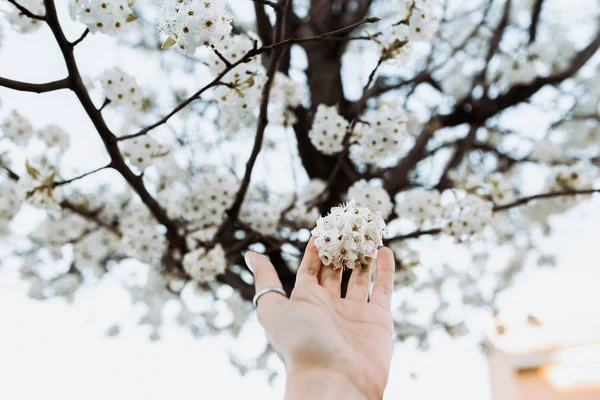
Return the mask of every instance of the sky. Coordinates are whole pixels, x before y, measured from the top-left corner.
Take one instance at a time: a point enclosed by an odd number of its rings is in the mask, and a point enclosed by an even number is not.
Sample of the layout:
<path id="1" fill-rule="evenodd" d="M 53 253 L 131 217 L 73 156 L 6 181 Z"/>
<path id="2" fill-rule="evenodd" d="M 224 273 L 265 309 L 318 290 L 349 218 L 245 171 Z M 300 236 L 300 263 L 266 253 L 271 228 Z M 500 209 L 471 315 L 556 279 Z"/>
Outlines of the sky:
<path id="1" fill-rule="evenodd" d="M 154 343 L 148 340 L 148 332 L 132 323 L 124 325 L 120 335 L 108 338 L 105 330 L 116 318 L 133 319 L 131 307 L 123 290 L 109 277 L 96 288 L 82 290 L 71 305 L 61 298 L 40 302 L 26 298 L 26 288 L 12 263 L 0 263 L 0 398 L 15 400 L 39 398 L 69 400 L 82 399 L 177 398 L 181 400 L 203 398 L 240 398 L 281 399 L 284 380 L 279 377 L 271 387 L 262 372 L 253 372 L 243 377 L 230 365 L 228 355 L 231 350 L 250 355 L 259 351 L 265 344 L 264 336 L 253 315 L 239 340 L 225 337 L 198 340 L 173 325 L 167 325 L 161 332 L 162 339 Z M 548 244 L 559 249 L 558 266 L 554 269 L 528 268 L 514 287 L 501 298 L 503 314 L 513 334 L 498 342 L 507 348 L 519 349 L 533 344 L 600 339 L 600 324 L 594 304 L 600 304 L 600 293 L 597 289 L 600 273 L 596 250 L 600 234 L 599 217 L 600 201 L 596 198 L 556 222 L 559 231 Z M 428 353 L 416 350 L 413 342 L 397 345 L 385 399 L 405 399 L 424 400 L 446 398 L 487 400 L 491 398 L 486 359 L 477 346 L 483 332 L 489 331 L 489 319 L 470 323 L 479 331 L 460 339 L 451 339 L 443 335 L 434 335 Z M 73 173 L 86 171 L 101 164 L 106 158 L 100 142 L 73 95 L 66 91 L 43 95 L 16 93 L 0 88 L 0 120 L 12 109 L 16 109 L 31 119 L 36 127 L 52 122 L 58 123 L 71 133 L 74 148 L 65 154 L 65 163 L 78 166 Z M 32 82 L 43 82 L 64 77 L 65 71 L 58 50 L 45 30 L 23 39 L 13 35 L 4 28 L 6 39 L 0 50 L 0 76 Z M 124 63 L 140 73 L 136 76 L 141 82 L 152 79 L 159 72 L 114 50 L 111 41 L 98 35 L 89 37 L 76 53 L 85 74 L 98 75 L 105 67 Z M 522 325 L 523 318 L 532 311 L 544 321 L 544 326 L 536 331 Z M 74 38 L 82 30 L 81 26 L 66 24 L 67 33 Z M 452 258 L 452 253 L 437 256 Z"/>

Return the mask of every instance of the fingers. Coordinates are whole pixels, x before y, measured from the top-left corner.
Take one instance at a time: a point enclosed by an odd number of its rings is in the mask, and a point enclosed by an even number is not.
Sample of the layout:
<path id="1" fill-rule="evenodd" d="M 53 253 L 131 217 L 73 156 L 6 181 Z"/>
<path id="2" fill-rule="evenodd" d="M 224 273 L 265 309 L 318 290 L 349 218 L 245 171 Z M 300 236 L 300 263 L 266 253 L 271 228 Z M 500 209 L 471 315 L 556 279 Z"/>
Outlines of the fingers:
<path id="1" fill-rule="evenodd" d="M 371 297 L 371 303 L 375 304 L 389 311 L 391 308 L 391 301 L 393 289 L 395 270 L 395 258 L 393 252 L 388 248 L 383 248 L 379 250 L 376 265 L 376 274 Z"/>
<path id="2" fill-rule="evenodd" d="M 320 271 L 319 276 L 319 284 L 323 287 L 329 292 L 337 296 L 341 296 L 341 283 L 343 268 L 334 269 L 332 265 L 327 266 L 323 266 Z"/>
<path id="3" fill-rule="evenodd" d="M 318 283 L 318 274 L 321 268 L 321 262 L 318 251 L 314 244 L 315 237 L 313 236 L 309 242 L 306 248 L 304 256 L 300 266 L 297 272 L 297 282 L 307 282 Z"/>
<path id="4" fill-rule="evenodd" d="M 350 277 L 346 294 L 346 299 L 349 299 L 362 302 L 366 302 L 368 300 L 368 296 L 371 279 L 372 270 L 373 262 L 372 258 L 368 260 L 368 268 L 363 270 L 359 268 L 354 268 Z"/>
<path id="5" fill-rule="evenodd" d="M 255 252 L 248 252 L 245 256 L 245 260 L 249 268 L 252 272 L 254 276 L 255 288 L 256 292 L 268 287 L 277 287 L 282 288 L 282 285 L 274 267 L 268 259 Z M 286 299 L 282 294 L 275 292 L 270 292 L 261 296 L 257 305 L 257 312 L 259 320 L 263 326 L 269 325 L 271 320 L 277 315 L 277 310 Z"/>

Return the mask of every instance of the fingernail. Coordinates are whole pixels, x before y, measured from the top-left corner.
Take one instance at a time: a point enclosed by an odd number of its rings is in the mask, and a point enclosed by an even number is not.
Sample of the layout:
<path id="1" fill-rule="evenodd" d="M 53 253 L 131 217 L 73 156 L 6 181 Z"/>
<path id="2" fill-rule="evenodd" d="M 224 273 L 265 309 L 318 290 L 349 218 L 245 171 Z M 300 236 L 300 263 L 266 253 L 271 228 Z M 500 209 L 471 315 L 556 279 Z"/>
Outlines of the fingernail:
<path id="1" fill-rule="evenodd" d="M 254 259 L 253 261 L 254 256 L 252 255 L 256 254 L 250 251 L 244 255 L 244 259 L 246 263 L 247 266 L 252 273 L 254 273 L 255 268 L 254 267 Z"/>

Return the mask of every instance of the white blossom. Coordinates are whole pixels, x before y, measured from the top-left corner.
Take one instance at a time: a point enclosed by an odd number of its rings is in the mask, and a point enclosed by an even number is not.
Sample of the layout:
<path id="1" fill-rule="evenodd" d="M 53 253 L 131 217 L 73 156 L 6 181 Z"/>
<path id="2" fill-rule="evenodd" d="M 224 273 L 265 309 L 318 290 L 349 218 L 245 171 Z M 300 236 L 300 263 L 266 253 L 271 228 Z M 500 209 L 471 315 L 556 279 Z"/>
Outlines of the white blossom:
<path id="1" fill-rule="evenodd" d="M 91 33 L 99 32 L 113 36 L 118 34 L 124 30 L 126 24 L 136 19 L 130 7 L 133 2 L 129 0 L 69 0 L 69 11 L 72 20 L 80 22 L 87 26 Z"/>
<path id="2" fill-rule="evenodd" d="M 243 204 L 240 214 L 240 219 L 251 227 L 255 231 L 266 236 L 276 236 L 277 234 L 282 211 L 280 205 L 272 204 L 259 201 L 250 201 Z"/>
<path id="3" fill-rule="evenodd" d="M 140 169 L 144 169 L 152 164 L 154 160 L 166 156 L 169 152 L 169 150 L 150 136 L 146 134 L 138 137 L 126 140 L 122 146 L 122 152 L 124 156 L 128 158 L 130 163 Z"/>
<path id="4" fill-rule="evenodd" d="M 17 183 L 11 180 L 6 179 L 1 181 L 0 182 L 0 224 L 7 225 L 6 221 L 11 220 L 21 207 L 23 200 L 21 192 Z"/>
<path id="5" fill-rule="evenodd" d="M 442 218 L 443 212 L 441 204 L 441 194 L 436 190 L 429 190 L 422 188 L 415 188 L 400 193 L 396 201 L 395 211 L 399 218 L 404 218 L 409 220 L 420 226 L 427 224 L 434 225 Z"/>
<path id="6" fill-rule="evenodd" d="M 204 46 L 218 46 L 227 41 L 232 30 L 231 13 L 225 0 L 207 0 L 203 1 L 187 0 L 164 0 L 159 9 L 158 28 L 162 35 L 167 38 L 162 47 L 174 46 L 179 51 L 188 56 L 194 55 L 197 49 Z"/>
<path id="7" fill-rule="evenodd" d="M 18 9 L 12 5 L 9 11 L 6 12 L 6 17 L 10 25 L 16 30 L 22 33 L 29 33 L 34 32 L 42 26 L 44 22 L 36 19 L 30 18 L 24 14 Z M 33 14 L 39 16 L 45 16 L 45 8 L 43 0 L 18 0 L 18 4 L 20 5 Z"/>
<path id="8" fill-rule="evenodd" d="M 190 195 L 184 202 L 183 214 L 187 220 L 204 227 L 214 225 L 219 225 L 225 216 L 226 210 L 233 205 L 239 184 L 236 178 L 231 175 L 204 174 L 196 178 Z"/>
<path id="9" fill-rule="evenodd" d="M 184 255 L 183 264 L 185 270 L 195 281 L 202 282 L 209 282 L 215 279 L 216 276 L 221 274 L 225 271 L 226 265 L 225 253 L 221 245 L 217 245 L 213 249 L 207 250 L 201 247 Z"/>
<path id="10" fill-rule="evenodd" d="M 64 151 L 69 147 L 70 142 L 70 138 L 68 134 L 59 126 L 55 124 L 50 124 L 42 128 L 37 131 L 37 137 L 49 147 L 56 147 Z"/>
<path id="11" fill-rule="evenodd" d="M 351 156 L 357 163 L 376 164 L 384 160 L 392 155 L 396 155 L 408 137 L 408 117 L 404 111 L 395 107 L 390 104 L 383 104 L 379 109 L 367 114 L 363 119 L 365 122 L 358 123 L 353 132 L 353 140 L 358 144 L 351 146 Z"/>
<path id="12" fill-rule="evenodd" d="M 309 133 L 309 138 L 316 149 L 325 154 L 331 155 L 339 152 L 343 150 L 343 142 L 349 124 L 344 118 L 339 115 L 336 108 L 320 104 L 317 109 L 312 128 Z"/>
<path id="13" fill-rule="evenodd" d="M 141 89 L 137 84 L 134 78 L 117 67 L 113 67 L 104 71 L 99 79 L 105 97 L 111 101 L 111 104 L 122 108 L 128 112 L 141 110 L 143 103 L 143 94 Z"/>
<path id="14" fill-rule="evenodd" d="M 378 247 L 382 245 L 382 239 L 387 230 L 380 212 L 374 211 L 367 207 L 358 206 L 353 201 L 333 208 L 327 216 L 319 218 L 316 228 L 312 229 L 312 234 L 317 237 L 315 244 L 319 252 L 319 256 L 324 265 L 333 265 L 334 269 L 344 267 L 352 269 L 356 267 L 363 269 L 368 267 L 368 259 L 376 256 Z"/>
<path id="15" fill-rule="evenodd" d="M 390 215 L 392 211 L 393 205 L 389 195 L 385 189 L 371 184 L 365 180 L 361 180 L 354 183 L 349 189 L 347 195 L 347 199 L 353 199 L 357 205 L 370 207 L 373 211 L 379 211 L 384 219 L 387 219 Z"/>
<path id="16" fill-rule="evenodd" d="M 33 127 L 27 118 L 23 116 L 17 111 L 13 110 L 3 122 L 1 126 L 5 137 L 17 144 L 26 144 L 32 137 L 34 133 Z"/>
<path id="17" fill-rule="evenodd" d="M 447 209 L 448 215 L 448 221 L 443 228 L 443 232 L 460 242 L 471 238 L 484 230 L 491 223 L 493 216 L 493 212 L 492 203 L 474 195 L 468 194 L 465 198 L 460 200 L 452 207 Z"/>

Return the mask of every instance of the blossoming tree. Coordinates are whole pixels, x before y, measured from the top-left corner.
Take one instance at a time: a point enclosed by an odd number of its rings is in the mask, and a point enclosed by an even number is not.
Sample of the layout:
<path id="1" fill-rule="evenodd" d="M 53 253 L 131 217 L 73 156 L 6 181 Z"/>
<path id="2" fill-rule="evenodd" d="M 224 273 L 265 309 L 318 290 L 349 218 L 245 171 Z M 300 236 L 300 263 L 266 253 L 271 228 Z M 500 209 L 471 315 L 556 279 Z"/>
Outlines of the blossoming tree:
<path id="1" fill-rule="evenodd" d="M 599 191 L 594 187 L 598 149 L 600 84 L 596 69 L 600 35 L 595 7 L 576 23 L 558 12 L 558 0 L 234 0 L 166 0 L 162 1 L 96 0 L 55 0 L 2 0 L 3 27 L 26 35 L 39 30 L 53 37 L 67 67 L 67 75 L 50 82 L 31 83 L 0 76 L 0 87 L 34 93 L 70 90 L 95 128 L 79 135 L 100 135 L 108 162 L 77 176 L 61 166 L 61 157 L 70 147 L 71 135 L 58 125 L 37 126 L 7 104 L 3 104 L 0 215 L 2 240 L 22 262 L 21 275 L 30 282 L 30 297 L 41 299 L 54 296 L 72 298 L 78 288 L 95 282 L 118 269 L 123 260 L 135 259 L 148 266 L 148 281 L 142 286 L 128 285 L 134 300 L 149 305 L 142 323 L 160 327 L 162 305 L 190 290 L 215 305 L 224 304 L 235 316 L 228 326 L 217 325 L 215 310 L 195 311 L 182 300 L 179 322 L 198 335 L 239 329 L 245 321 L 254 290 L 241 253 L 252 248 L 270 256 L 288 293 L 293 288 L 297 264 L 319 216 L 345 200 L 369 207 L 385 219 L 389 231 L 384 241 L 397 255 L 397 292 L 408 294 L 431 289 L 440 301 L 428 324 L 411 322 L 411 305 L 405 302 L 395 313 L 397 339 L 416 336 L 425 344 L 428 331 L 441 328 L 454 336 L 465 332 L 462 322 L 445 317 L 450 304 L 443 296 L 442 285 L 456 277 L 463 304 L 495 310 L 495 300 L 521 270 L 526 254 L 537 254 L 535 232 L 549 233 L 548 217 L 565 211 Z M 116 65 L 98 76 L 81 76 L 77 54 L 91 34 L 115 37 L 115 46 L 164 64 L 160 88 L 138 82 L 135 69 L 126 72 Z M 345 268 L 343 286 L 354 268 L 365 262 L 329 218 L 316 228 L 323 262 Z M 450 268 L 423 270 L 418 258 L 438 241 L 454 241 L 473 254 L 472 268 L 459 274 Z M 9 223 L 18 214 L 34 208 L 44 211 L 45 217 L 27 237 L 15 238 Z M 276 168 L 287 168 L 291 191 L 284 193 L 269 180 L 269 171 L 256 166 L 271 153 L 278 154 Z M 487 269 L 487 253 L 501 246 L 510 254 L 502 268 Z M 532 134 L 522 121 L 539 115 L 542 135 Z M 254 10 L 253 26 L 235 13 L 239 7 Z M 66 23 L 79 25 L 80 36 L 68 38 L 63 28 Z M 98 174 L 110 174 L 106 185 L 93 184 Z M 173 76 L 194 78 L 167 85 Z M 210 156 L 225 151 L 228 157 Z"/>

